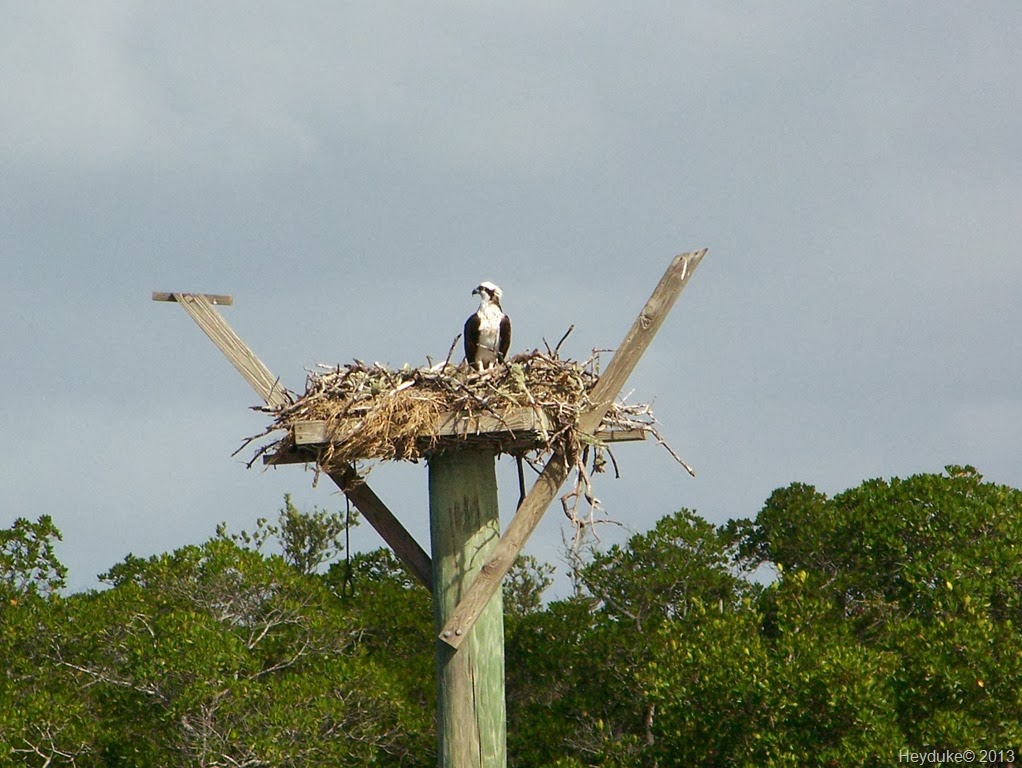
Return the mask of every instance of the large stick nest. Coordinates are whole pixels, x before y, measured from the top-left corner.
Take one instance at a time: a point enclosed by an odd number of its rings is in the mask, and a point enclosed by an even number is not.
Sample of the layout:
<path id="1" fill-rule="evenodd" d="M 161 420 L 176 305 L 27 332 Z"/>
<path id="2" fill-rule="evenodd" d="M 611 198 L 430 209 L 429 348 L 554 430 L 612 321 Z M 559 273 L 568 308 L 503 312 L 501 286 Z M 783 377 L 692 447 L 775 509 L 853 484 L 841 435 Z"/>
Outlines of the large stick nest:
<path id="1" fill-rule="evenodd" d="M 467 439 L 478 445 L 478 435 L 436 435 L 437 423 L 450 413 L 461 419 L 487 414 L 501 421 L 511 409 L 529 408 L 544 411 L 551 426 L 539 433 L 532 433 L 525 447 L 512 429 L 486 436 L 495 451 L 520 454 L 533 451 L 536 458 L 552 451 L 563 453 L 569 464 L 584 472 L 591 446 L 595 472 L 603 469 L 603 447 L 595 437 L 582 434 L 577 425 L 581 414 L 595 407 L 589 396 L 598 379 L 599 354 L 595 352 L 584 364 L 559 358 L 555 350 L 544 353 L 537 350 L 511 357 L 506 364 L 479 371 L 445 362 L 426 367 L 392 370 L 378 363 L 369 365 L 357 360 L 348 365 L 321 366 L 308 373 L 305 393 L 279 409 L 262 408 L 275 417 L 266 431 L 247 440 L 243 446 L 275 434 L 276 438 L 260 446 L 250 464 L 264 455 L 280 458 L 294 449 L 294 426 L 300 422 L 325 421 L 331 440 L 316 447 L 311 460 L 324 471 L 361 461 L 396 460 L 418 461 L 440 451 L 464 447 Z M 640 430 L 654 435 L 663 446 L 650 406 L 614 401 L 601 423 L 601 430 Z M 668 448 L 678 462 L 685 463 Z"/>

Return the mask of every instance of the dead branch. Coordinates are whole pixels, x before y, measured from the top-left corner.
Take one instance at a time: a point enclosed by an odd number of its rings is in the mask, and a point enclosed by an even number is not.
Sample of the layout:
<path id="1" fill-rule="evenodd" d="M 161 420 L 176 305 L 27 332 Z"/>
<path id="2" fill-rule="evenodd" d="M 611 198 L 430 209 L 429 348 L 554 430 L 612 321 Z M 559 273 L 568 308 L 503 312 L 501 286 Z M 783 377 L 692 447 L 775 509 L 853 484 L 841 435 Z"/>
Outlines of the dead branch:
<path id="1" fill-rule="evenodd" d="M 569 335 L 573 332 L 575 326 L 573 323 L 562 336 L 556 345 L 553 351 L 553 357 L 559 357 L 559 352 L 562 345 Z"/>

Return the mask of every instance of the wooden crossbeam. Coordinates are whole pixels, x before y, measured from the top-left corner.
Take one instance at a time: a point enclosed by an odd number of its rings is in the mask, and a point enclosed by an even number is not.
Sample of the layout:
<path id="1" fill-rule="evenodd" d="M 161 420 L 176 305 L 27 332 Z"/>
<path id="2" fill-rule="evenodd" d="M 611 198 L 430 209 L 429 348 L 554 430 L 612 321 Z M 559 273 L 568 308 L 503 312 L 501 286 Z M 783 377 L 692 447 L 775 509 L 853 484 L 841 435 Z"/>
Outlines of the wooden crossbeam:
<path id="1" fill-rule="evenodd" d="M 348 497 L 356 508 L 386 543 L 426 588 L 432 591 L 432 566 L 430 558 L 411 534 L 360 476 L 352 465 L 345 465 L 341 470 L 329 472 L 329 476 Z"/>
<path id="2" fill-rule="evenodd" d="M 464 437 L 513 434 L 520 437 L 533 439 L 553 430 L 553 423 L 545 411 L 528 408 L 516 408 L 507 410 L 499 416 L 484 414 L 465 417 L 453 412 L 440 414 L 437 418 L 435 428 L 423 437 Z M 359 430 L 362 423 L 360 419 L 349 419 L 335 423 L 325 420 L 298 421 L 293 424 L 294 443 L 298 446 L 307 446 L 342 441 Z M 603 443 L 644 440 L 647 432 L 641 429 L 598 429 L 594 435 Z"/>
<path id="3" fill-rule="evenodd" d="M 504 413 L 499 417 L 488 414 L 481 414 L 465 417 L 453 412 L 443 413 L 436 418 L 434 429 L 422 437 L 437 436 L 464 437 L 478 435 L 509 433 L 538 433 L 549 432 L 554 426 L 545 411 L 528 408 L 517 408 Z M 358 419 L 348 419 L 332 424 L 324 420 L 303 421 L 294 424 L 295 445 L 301 445 L 342 441 L 359 430 L 363 422 Z"/>
<path id="4" fill-rule="evenodd" d="M 265 402 L 273 408 L 289 405 L 291 401 L 277 379 L 233 330 L 212 305 L 218 303 L 228 305 L 233 302 L 230 296 L 184 293 L 164 293 L 153 291 L 153 301 L 173 301 L 179 303 Z M 430 559 L 407 530 L 357 473 L 353 466 L 348 465 L 328 474 L 331 478 L 418 579 L 431 590 L 432 583 L 432 567 Z"/>
<path id="5" fill-rule="evenodd" d="M 455 649 L 464 642 L 480 613 L 500 586 L 504 577 L 537 525 L 571 470 L 564 456 L 556 451 L 550 458 L 495 547 L 490 558 L 450 615 L 438 638 Z M 644 353 L 683 289 L 706 253 L 704 249 L 676 256 L 641 311 L 590 395 L 595 407 L 580 418 L 580 430 L 591 434 L 597 427 Z"/>
<path id="6" fill-rule="evenodd" d="M 208 294 L 188 294 L 168 292 L 160 292 L 152 291 L 152 301 L 169 302 L 177 302 L 180 295 L 188 295 L 199 296 L 215 305 L 228 306 L 233 304 L 233 297 L 230 295 Z"/>
<path id="7" fill-rule="evenodd" d="M 264 455 L 261 460 L 266 465 L 308 464 L 317 462 L 318 448 L 332 442 L 342 442 L 345 436 L 352 434 L 361 422 L 357 420 L 346 420 L 334 426 L 324 420 L 296 421 L 292 426 L 294 443 L 289 450 Z M 459 430 L 446 432 L 441 430 L 436 433 L 448 437 L 460 436 L 466 446 L 478 446 L 492 448 L 497 444 L 502 451 L 510 453 L 529 450 L 544 438 L 541 431 L 518 426 L 514 430 L 515 439 L 509 440 L 505 424 L 509 421 L 506 415 L 502 420 L 492 417 L 471 417 L 474 424 L 478 418 L 481 429 L 464 432 Z M 650 433 L 644 428 L 605 428 L 601 426 L 593 435 L 600 444 L 645 441 Z M 523 425 L 529 425 L 531 417 L 521 416 L 510 420 Z M 424 442 L 435 438 L 434 432 L 423 436 Z M 537 426 L 542 419 L 537 419 L 533 426 Z"/>

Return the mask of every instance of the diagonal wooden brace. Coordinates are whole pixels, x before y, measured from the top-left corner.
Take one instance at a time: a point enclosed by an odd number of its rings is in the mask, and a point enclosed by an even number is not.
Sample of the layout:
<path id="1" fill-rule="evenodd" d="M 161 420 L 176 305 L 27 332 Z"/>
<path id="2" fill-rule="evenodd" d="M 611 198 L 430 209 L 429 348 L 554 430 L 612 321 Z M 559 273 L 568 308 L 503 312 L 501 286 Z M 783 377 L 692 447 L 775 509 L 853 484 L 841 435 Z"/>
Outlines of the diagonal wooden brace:
<path id="1" fill-rule="evenodd" d="M 433 589 L 432 566 L 431 559 L 400 522 L 358 474 L 354 466 L 347 464 L 344 468 L 330 471 L 329 476 L 369 522 L 400 559 L 432 594 Z"/>
<path id="2" fill-rule="evenodd" d="M 468 635 L 477 617 L 501 584 L 504 577 L 537 525 L 570 471 L 564 456 L 556 452 L 550 458 L 495 547 L 491 557 L 450 615 L 438 637 L 456 650 Z M 592 434 L 622 388 L 706 252 L 704 249 L 676 256 L 653 292 L 594 388 L 591 397 L 595 408 L 580 417 L 579 428 L 583 433 Z"/>
<path id="3" fill-rule="evenodd" d="M 171 301 L 179 303 L 250 385 L 271 408 L 278 408 L 290 404 L 291 400 L 277 379 L 233 330 L 216 310 L 214 304 L 229 305 L 233 302 L 231 296 L 182 293 L 153 292 L 153 301 Z M 429 557 L 387 507 L 357 473 L 353 465 L 328 473 L 331 478 L 410 570 L 428 589 L 432 590 L 432 565 Z"/>
<path id="4" fill-rule="evenodd" d="M 241 339 L 214 308 L 214 304 L 233 304 L 232 297 L 185 293 L 169 293 L 153 292 L 153 301 L 170 301 L 179 303 L 200 328 L 251 386 L 270 407 L 275 408 L 290 404 L 290 400 L 285 393 L 279 382 L 262 362 Z"/>

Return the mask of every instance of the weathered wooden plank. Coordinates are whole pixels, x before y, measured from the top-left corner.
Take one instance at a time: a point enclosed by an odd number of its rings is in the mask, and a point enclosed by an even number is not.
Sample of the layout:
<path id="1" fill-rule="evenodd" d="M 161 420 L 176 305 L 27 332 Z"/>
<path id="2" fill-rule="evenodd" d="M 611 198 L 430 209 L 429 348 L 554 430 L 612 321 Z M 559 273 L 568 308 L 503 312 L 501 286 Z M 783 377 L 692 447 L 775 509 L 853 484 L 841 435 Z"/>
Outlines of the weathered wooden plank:
<path id="1" fill-rule="evenodd" d="M 545 413 L 524 408 L 507 412 L 501 419 L 491 416 L 479 416 L 455 421 L 454 414 L 444 414 L 439 417 L 435 434 L 443 436 L 495 435 L 510 432 L 523 435 L 539 435 L 552 429 L 551 421 Z M 315 420 L 295 422 L 293 428 L 295 445 L 304 446 L 328 443 L 355 433 L 361 426 L 359 419 L 342 420 L 332 428 L 327 420 Z M 602 442 L 611 443 L 643 440 L 647 437 L 644 429 L 599 429 L 594 434 Z"/>
<path id="2" fill-rule="evenodd" d="M 508 409 L 498 417 L 490 414 L 482 414 L 466 417 L 452 412 L 439 415 L 436 435 L 447 436 L 465 436 L 482 434 L 515 433 L 522 432 L 541 433 L 548 432 L 552 427 L 552 423 L 548 415 L 542 410 L 531 408 Z"/>
<path id="3" fill-rule="evenodd" d="M 635 428 L 637 429 L 599 429 L 593 434 L 600 443 L 636 442 L 645 440 L 648 434 L 647 430 Z"/>
<path id="4" fill-rule="evenodd" d="M 441 414 L 437 419 L 432 435 L 446 436 L 463 436 L 515 432 L 541 433 L 551 429 L 551 421 L 544 412 L 528 408 L 510 410 L 500 418 L 488 414 L 469 417 L 460 417 L 454 413 Z M 295 445 L 310 445 L 342 440 L 361 429 L 361 421 L 357 419 L 346 419 L 331 425 L 327 420 L 315 420 L 296 422 L 293 426 Z M 432 436 L 423 433 L 424 438 Z"/>
<path id="5" fill-rule="evenodd" d="M 591 400 L 596 404 L 596 408 L 583 416 L 580 421 L 583 431 L 591 431 L 597 427 L 609 407 L 624 385 L 646 350 L 693 273 L 706 253 L 707 248 L 675 257 L 621 343 L 590 395 Z"/>
<path id="6" fill-rule="evenodd" d="M 315 464 L 317 457 L 316 447 L 324 445 L 324 442 L 313 442 L 299 446 L 295 446 L 285 452 L 263 455 L 262 464 L 277 466 L 300 464 Z M 638 429 L 599 431 L 595 434 L 601 444 L 610 444 L 644 441 L 649 434 L 644 430 Z M 321 430 L 323 427 L 315 426 L 317 422 L 300 422 L 296 425 L 310 425 L 310 429 Z M 528 446 L 523 447 L 527 450 Z"/>
<path id="7" fill-rule="evenodd" d="M 293 427 L 294 444 L 299 445 L 305 445 L 324 444 L 330 442 L 332 437 L 342 434 L 352 434 L 361 426 L 361 421 L 355 420 L 348 420 L 351 426 L 339 425 L 332 431 L 329 427 L 329 422 L 324 420 L 296 422 Z"/>
<path id="8" fill-rule="evenodd" d="M 441 414 L 437 419 L 434 434 L 442 436 L 461 436 L 515 432 L 541 433 L 550 430 L 552 425 L 548 416 L 543 412 L 528 408 L 510 410 L 500 418 L 490 415 L 478 415 L 467 418 L 460 417 L 454 413 Z M 307 445 L 331 442 L 355 433 L 362 426 L 358 419 L 341 420 L 331 428 L 330 422 L 323 420 L 296 422 L 293 426 L 295 445 Z M 424 438 L 431 435 L 423 434 Z"/>
<path id="9" fill-rule="evenodd" d="M 186 295 L 200 296 L 214 305 L 228 306 L 233 304 L 233 297 L 230 295 L 206 294 L 188 294 Z M 152 291 L 152 301 L 169 302 L 178 302 L 177 296 L 182 295 L 181 293 Z"/>
<path id="10" fill-rule="evenodd" d="M 277 466 L 301 464 L 316 464 L 317 452 L 309 447 L 297 448 L 293 447 L 289 450 L 276 453 L 263 454 L 262 458 L 262 463 L 266 466 Z"/>
<path id="11" fill-rule="evenodd" d="M 500 587 L 503 578 L 540 520 L 569 473 L 564 457 L 555 453 L 547 463 L 494 549 L 491 556 L 472 585 L 449 616 L 439 635 L 440 640 L 457 649 L 468 636 L 480 612 Z M 631 327 L 591 394 L 596 408 L 582 416 L 580 423 L 581 430 L 591 433 L 598 425 L 661 325 L 664 319 L 706 253 L 705 249 L 676 256 Z"/>
<path id="12" fill-rule="evenodd" d="M 275 408 L 291 403 L 278 380 L 231 328 L 203 294 L 173 293 L 174 301 L 180 304 L 212 342 L 217 346 L 227 359 L 268 405 Z"/>

